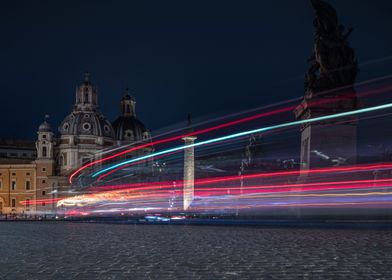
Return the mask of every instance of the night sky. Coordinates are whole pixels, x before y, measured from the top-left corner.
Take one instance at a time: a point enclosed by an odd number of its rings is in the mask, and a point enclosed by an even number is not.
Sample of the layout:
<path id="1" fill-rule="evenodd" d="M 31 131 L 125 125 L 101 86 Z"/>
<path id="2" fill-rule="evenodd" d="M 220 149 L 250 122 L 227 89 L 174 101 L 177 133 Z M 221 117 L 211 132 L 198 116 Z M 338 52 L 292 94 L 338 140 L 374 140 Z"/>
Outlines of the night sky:
<path id="1" fill-rule="evenodd" d="M 138 117 L 151 131 L 185 120 L 188 111 L 196 117 L 212 114 L 234 112 L 303 95 L 303 75 L 307 68 L 306 60 L 311 54 L 313 39 L 313 12 L 308 0 L 252 1 L 25 1 L 10 0 L 0 2 L 0 81 L 1 103 L 0 116 L 1 122 L 0 137 L 34 138 L 38 127 L 46 113 L 51 116 L 50 122 L 56 130 L 60 122 L 71 110 L 74 103 L 75 86 L 81 82 L 85 71 L 90 71 L 94 84 L 99 88 L 99 101 L 101 110 L 108 119 L 113 120 L 119 115 L 119 101 L 125 88 L 129 87 L 136 98 Z M 356 28 L 350 38 L 350 45 L 355 49 L 361 69 L 358 81 L 390 73 L 392 50 L 392 1 L 388 0 L 329 0 L 337 10 L 341 23 Z"/>

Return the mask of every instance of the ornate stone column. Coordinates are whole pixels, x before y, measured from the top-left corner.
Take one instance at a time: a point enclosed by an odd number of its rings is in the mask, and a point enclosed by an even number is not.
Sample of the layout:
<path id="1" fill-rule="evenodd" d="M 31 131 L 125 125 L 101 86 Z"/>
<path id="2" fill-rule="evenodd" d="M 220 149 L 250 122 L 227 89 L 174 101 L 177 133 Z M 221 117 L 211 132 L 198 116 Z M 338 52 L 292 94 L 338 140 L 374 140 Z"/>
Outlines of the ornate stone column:
<path id="1" fill-rule="evenodd" d="M 186 210 L 190 207 L 194 198 L 194 176 L 195 170 L 194 161 L 194 147 L 192 146 L 184 149 L 184 174 L 183 197 L 183 209 Z M 197 137 L 193 136 L 187 136 L 181 139 L 184 141 L 185 146 L 193 145 Z"/>

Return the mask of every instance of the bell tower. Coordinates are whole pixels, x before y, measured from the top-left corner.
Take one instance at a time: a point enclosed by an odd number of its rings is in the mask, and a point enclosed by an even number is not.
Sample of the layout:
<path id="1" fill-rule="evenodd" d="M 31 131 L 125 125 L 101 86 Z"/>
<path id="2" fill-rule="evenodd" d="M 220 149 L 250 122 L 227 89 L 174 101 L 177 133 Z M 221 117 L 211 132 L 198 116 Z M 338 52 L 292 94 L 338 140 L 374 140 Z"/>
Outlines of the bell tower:
<path id="1" fill-rule="evenodd" d="M 50 125 L 48 121 L 49 116 L 47 114 L 43 123 L 39 127 L 37 134 L 38 134 L 38 138 L 36 142 L 37 155 L 36 164 L 36 192 L 35 196 L 37 200 L 42 202 L 37 204 L 36 209 L 39 212 L 45 213 L 50 210 L 53 210 L 53 204 L 45 201 L 53 196 L 49 193 L 53 190 L 49 184 L 49 178 L 54 175 L 54 142 L 53 133 Z"/>
<path id="2" fill-rule="evenodd" d="M 40 125 L 37 134 L 38 134 L 38 138 L 36 142 L 37 156 L 37 160 L 53 160 L 54 156 L 53 154 L 54 152 L 53 133 L 50 125 L 47 120 L 48 120 L 49 116 L 47 115 L 46 114 L 44 122 Z"/>

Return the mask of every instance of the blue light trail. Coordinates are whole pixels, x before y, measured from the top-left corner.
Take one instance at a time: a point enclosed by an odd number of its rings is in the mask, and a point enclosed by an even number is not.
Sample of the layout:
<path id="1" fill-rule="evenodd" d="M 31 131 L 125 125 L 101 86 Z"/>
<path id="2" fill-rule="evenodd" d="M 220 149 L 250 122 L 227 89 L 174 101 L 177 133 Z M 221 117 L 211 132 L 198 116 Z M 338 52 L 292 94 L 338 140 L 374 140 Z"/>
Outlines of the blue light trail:
<path id="1" fill-rule="evenodd" d="M 264 132 L 273 130 L 283 128 L 321 121 L 331 119 L 349 116 L 371 112 L 385 109 L 392 108 L 392 103 L 366 108 L 345 112 L 324 116 L 319 117 L 280 124 L 246 131 L 224 136 L 203 141 L 187 145 L 184 145 L 168 149 L 153 153 L 143 156 L 118 163 L 98 171 L 91 176 L 95 177 L 106 172 L 122 166 L 128 164 L 147 159 L 157 156 L 166 154 L 192 147 L 196 147 L 200 146 L 214 143 L 226 140 L 234 139 L 256 133 Z"/>

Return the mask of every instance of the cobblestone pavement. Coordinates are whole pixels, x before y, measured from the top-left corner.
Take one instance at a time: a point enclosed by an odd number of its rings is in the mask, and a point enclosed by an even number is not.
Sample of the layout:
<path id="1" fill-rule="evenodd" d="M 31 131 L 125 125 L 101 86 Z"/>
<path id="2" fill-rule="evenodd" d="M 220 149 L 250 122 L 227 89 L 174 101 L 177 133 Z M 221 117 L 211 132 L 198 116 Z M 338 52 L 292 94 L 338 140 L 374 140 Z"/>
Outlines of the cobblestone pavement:
<path id="1" fill-rule="evenodd" d="M 347 279 L 392 279 L 392 231 L 352 230 L 280 229 L 249 227 L 197 226 L 130 225 L 30 222 L 1 222 L 0 227 L 0 279 Z"/>

